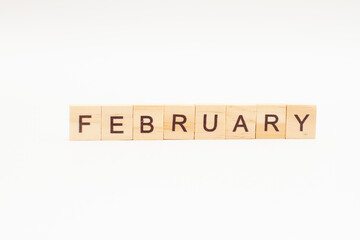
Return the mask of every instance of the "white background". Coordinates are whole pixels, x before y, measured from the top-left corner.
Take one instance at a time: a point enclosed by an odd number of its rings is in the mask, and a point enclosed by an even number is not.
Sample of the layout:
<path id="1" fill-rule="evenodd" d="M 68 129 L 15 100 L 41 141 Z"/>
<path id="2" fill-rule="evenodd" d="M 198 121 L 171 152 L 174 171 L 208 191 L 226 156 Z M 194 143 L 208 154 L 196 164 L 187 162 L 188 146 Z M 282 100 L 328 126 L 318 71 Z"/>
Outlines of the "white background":
<path id="1" fill-rule="evenodd" d="M 41 1 L 0 0 L 0 236 L 0 240 L 25 239 L 157 239 L 360 239 L 360 211 L 359 103 L 360 57 L 360 1 L 354 0 L 268 1 L 264 0 L 246 1 L 179 1 L 81 1 L 77 0 Z M 318 105 L 317 139 L 313 140 L 122 141 L 106 142 L 68 142 L 69 104 L 213 104 L 255 104 L 259 103 L 314 104 Z"/>

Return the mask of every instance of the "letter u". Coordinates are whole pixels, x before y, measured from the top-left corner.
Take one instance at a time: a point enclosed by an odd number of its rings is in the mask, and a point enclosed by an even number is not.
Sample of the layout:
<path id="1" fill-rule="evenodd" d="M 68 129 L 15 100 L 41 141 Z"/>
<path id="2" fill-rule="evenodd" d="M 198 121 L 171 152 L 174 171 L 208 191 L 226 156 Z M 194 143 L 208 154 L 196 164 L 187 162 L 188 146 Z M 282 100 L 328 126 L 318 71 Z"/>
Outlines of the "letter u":
<path id="1" fill-rule="evenodd" d="M 216 113 L 214 116 L 214 124 L 212 128 L 211 129 L 207 127 L 207 114 L 204 114 L 203 123 L 204 130 L 208 132 L 212 132 L 216 130 L 217 126 L 217 122 L 218 116 Z"/>

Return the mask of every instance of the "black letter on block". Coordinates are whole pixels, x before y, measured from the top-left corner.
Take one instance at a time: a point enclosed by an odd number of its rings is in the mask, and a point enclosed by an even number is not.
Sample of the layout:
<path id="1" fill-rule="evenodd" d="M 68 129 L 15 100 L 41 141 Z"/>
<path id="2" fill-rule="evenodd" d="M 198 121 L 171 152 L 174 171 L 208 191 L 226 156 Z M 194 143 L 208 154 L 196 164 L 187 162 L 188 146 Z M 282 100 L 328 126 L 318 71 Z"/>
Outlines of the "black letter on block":
<path id="1" fill-rule="evenodd" d="M 187 121 L 187 119 L 185 115 L 175 114 L 174 113 L 173 118 L 172 131 L 175 131 L 175 125 L 178 124 L 179 124 L 183 131 L 186 132 L 187 132 L 186 128 L 182 125 Z M 184 120 L 177 122 L 176 120 L 177 117 L 180 117 Z"/>
<path id="2" fill-rule="evenodd" d="M 110 132 L 113 133 L 124 133 L 124 131 L 120 130 L 121 131 L 116 131 L 114 130 L 114 126 L 121 126 L 124 124 L 120 123 L 114 123 L 114 119 L 123 119 L 123 116 L 111 116 L 110 119 Z"/>
<path id="3" fill-rule="evenodd" d="M 143 133 L 151 133 L 154 129 L 153 124 L 152 126 L 153 120 L 154 119 L 150 116 L 143 116 L 139 117 L 141 118 L 141 127 L 140 132 Z M 145 126 L 150 126 L 150 129 L 148 130 L 144 130 L 144 126 L 147 125 Z M 144 120 L 145 119 L 149 119 L 149 122 L 145 123 Z"/>
<path id="4" fill-rule="evenodd" d="M 303 131 L 303 125 L 306 120 L 309 116 L 309 114 L 306 115 L 302 121 L 296 113 L 295 115 L 294 115 L 296 119 L 297 119 L 300 124 L 300 131 Z"/>
<path id="5" fill-rule="evenodd" d="M 233 130 L 233 132 L 236 132 L 236 129 L 239 127 L 243 127 L 246 132 L 248 132 L 248 128 L 247 128 L 246 124 L 242 115 L 239 115 L 239 116 Z M 241 120 L 242 124 L 241 125 L 239 124 Z"/>
<path id="6" fill-rule="evenodd" d="M 277 132 L 278 131 L 279 131 L 276 125 L 275 125 L 278 121 L 278 117 L 277 115 L 269 114 L 265 114 L 265 131 L 268 131 L 268 124 L 271 124 Z M 275 121 L 270 122 L 269 119 L 269 117 L 271 117 L 275 118 Z"/>
<path id="7" fill-rule="evenodd" d="M 208 129 L 206 125 L 207 119 L 207 114 L 204 114 L 203 125 L 205 131 L 212 132 L 216 130 L 217 126 L 217 120 L 218 116 L 219 115 L 215 114 L 214 119 L 214 124 L 213 128 L 209 129 Z"/>
<path id="8" fill-rule="evenodd" d="M 82 133 L 82 126 L 85 125 L 90 125 L 90 123 L 88 122 L 83 122 L 83 118 L 90 118 L 93 116 L 89 115 L 79 115 L 79 133 Z"/>

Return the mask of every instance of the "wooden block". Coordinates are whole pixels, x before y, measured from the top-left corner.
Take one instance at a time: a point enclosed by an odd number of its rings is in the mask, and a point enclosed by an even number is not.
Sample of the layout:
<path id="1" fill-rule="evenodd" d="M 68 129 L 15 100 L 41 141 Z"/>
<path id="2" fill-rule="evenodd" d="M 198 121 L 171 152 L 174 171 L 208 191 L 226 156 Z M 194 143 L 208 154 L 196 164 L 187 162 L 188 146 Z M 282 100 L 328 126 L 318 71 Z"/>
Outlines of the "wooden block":
<path id="1" fill-rule="evenodd" d="M 163 140 L 163 105 L 136 105 L 134 106 L 133 129 L 133 140 Z"/>
<path id="2" fill-rule="evenodd" d="M 195 129 L 195 139 L 225 139 L 225 121 L 226 105 L 196 105 Z"/>
<path id="3" fill-rule="evenodd" d="M 101 106 L 70 106 L 70 140 L 101 140 Z"/>
<path id="4" fill-rule="evenodd" d="M 256 105 L 228 105 L 226 108 L 226 139 L 254 139 L 255 137 L 256 110 Z"/>
<path id="5" fill-rule="evenodd" d="M 184 140 L 185 139 L 194 139 L 195 129 L 195 105 L 164 105 L 164 139 Z"/>
<path id="6" fill-rule="evenodd" d="M 316 132 L 316 105 L 287 105 L 286 138 L 291 139 L 302 139 L 315 138 Z"/>
<path id="7" fill-rule="evenodd" d="M 132 140 L 132 135 L 133 129 L 132 131 L 133 117 L 133 106 L 129 105 L 122 105 L 118 106 L 102 106 L 102 140 Z"/>
<path id="8" fill-rule="evenodd" d="M 286 134 L 286 105 L 257 105 L 257 112 L 256 135 L 256 139 L 284 139 Z"/>

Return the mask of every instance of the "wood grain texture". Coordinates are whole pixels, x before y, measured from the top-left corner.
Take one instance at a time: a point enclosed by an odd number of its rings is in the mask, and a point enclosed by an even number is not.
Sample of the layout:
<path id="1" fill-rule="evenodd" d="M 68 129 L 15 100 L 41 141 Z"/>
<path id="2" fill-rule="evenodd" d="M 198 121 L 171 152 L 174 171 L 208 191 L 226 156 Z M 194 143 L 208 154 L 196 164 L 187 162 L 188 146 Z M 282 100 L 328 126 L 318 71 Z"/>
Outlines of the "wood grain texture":
<path id="1" fill-rule="evenodd" d="M 70 140 L 82 140 L 80 141 L 89 140 L 101 140 L 101 106 L 82 106 L 72 105 L 69 109 L 70 117 L 69 130 L 69 134 Z"/>
<path id="2" fill-rule="evenodd" d="M 163 140 L 163 105 L 134 105 L 133 124 L 133 140 Z"/>
<path id="3" fill-rule="evenodd" d="M 287 105 L 286 138 L 289 139 L 311 139 L 315 138 L 316 134 L 316 105 Z"/>
<path id="4" fill-rule="evenodd" d="M 71 105 L 69 111 L 70 118 L 69 127 L 69 140 L 151 140 L 174 139 L 247 139 L 308 139 L 315 138 L 316 132 L 316 105 L 310 105 L 216 105 L 134 105 L 107 105 L 103 106 L 93 105 Z"/>
<path id="5" fill-rule="evenodd" d="M 164 139 L 173 140 L 183 140 L 187 139 L 189 140 L 194 139 L 195 129 L 195 105 L 164 105 Z"/>
<path id="6" fill-rule="evenodd" d="M 224 105 L 196 105 L 195 129 L 195 139 L 225 139 L 225 124 L 226 124 L 225 120 L 226 106 Z"/>
<path id="7" fill-rule="evenodd" d="M 257 112 L 256 135 L 256 139 L 284 139 L 286 134 L 286 105 L 257 105 Z"/>
<path id="8" fill-rule="evenodd" d="M 132 136 L 133 128 L 132 126 L 133 122 L 133 105 L 124 105 L 108 106 L 104 105 L 106 106 L 102 106 L 102 140 L 132 140 Z"/>
<path id="9" fill-rule="evenodd" d="M 256 105 L 226 105 L 226 139 L 255 139 L 256 115 Z"/>

